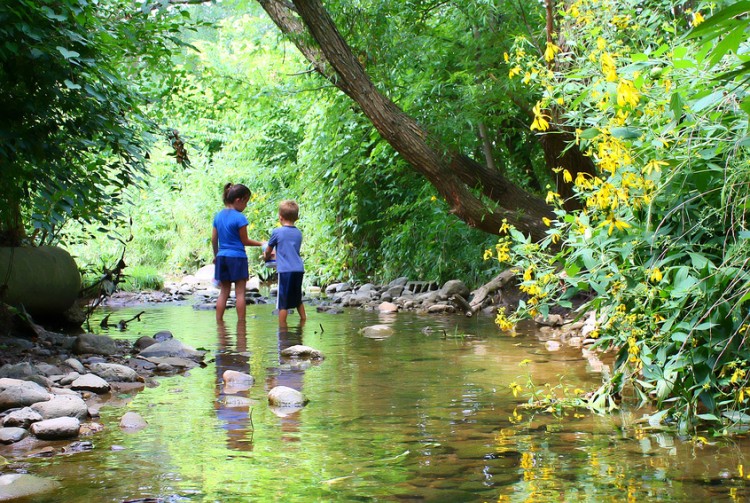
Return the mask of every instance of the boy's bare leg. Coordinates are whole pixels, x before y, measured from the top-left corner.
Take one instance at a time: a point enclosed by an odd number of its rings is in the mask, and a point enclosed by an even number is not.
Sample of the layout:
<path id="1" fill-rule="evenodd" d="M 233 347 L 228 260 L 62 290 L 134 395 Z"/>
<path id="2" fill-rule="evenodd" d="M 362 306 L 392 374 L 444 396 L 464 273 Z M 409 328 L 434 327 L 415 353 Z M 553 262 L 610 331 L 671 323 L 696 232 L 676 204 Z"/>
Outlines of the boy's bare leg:
<path id="1" fill-rule="evenodd" d="M 300 318 L 300 321 L 302 321 L 306 320 L 306 314 L 304 306 L 301 302 L 298 307 L 297 307 Z"/>
<path id="2" fill-rule="evenodd" d="M 278 313 L 279 317 L 279 326 L 282 327 L 286 327 L 287 323 L 288 309 L 279 309 Z"/>
<path id="3" fill-rule="evenodd" d="M 236 295 L 235 303 L 238 319 L 238 321 L 244 321 L 246 317 L 246 301 L 245 296 L 246 284 L 246 280 L 240 280 L 235 282 L 235 297 Z"/>
<path id="4" fill-rule="evenodd" d="M 217 300 L 216 309 L 216 320 L 220 322 L 223 321 L 223 316 L 226 309 L 226 305 L 230 294 L 231 286 L 231 282 L 227 281 L 220 281 L 220 292 L 219 296 Z"/>

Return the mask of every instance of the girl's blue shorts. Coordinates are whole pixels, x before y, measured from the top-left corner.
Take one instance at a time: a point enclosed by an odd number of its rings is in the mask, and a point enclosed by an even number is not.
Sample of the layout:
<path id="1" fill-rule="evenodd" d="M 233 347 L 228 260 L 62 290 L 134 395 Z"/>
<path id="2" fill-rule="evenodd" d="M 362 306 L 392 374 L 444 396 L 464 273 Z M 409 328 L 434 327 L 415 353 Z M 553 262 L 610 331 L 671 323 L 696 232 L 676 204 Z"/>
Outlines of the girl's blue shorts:
<path id="1" fill-rule="evenodd" d="M 304 272 L 283 272 L 278 274 L 278 286 L 277 309 L 282 310 L 286 310 L 296 308 L 302 303 L 302 283 Z"/>
<path id="2" fill-rule="evenodd" d="M 245 257 L 235 257 L 217 256 L 215 263 L 215 279 L 219 281 L 228 281 L 232 282 L 237 281 L 249 279 L 248 264 L 248 259 Z"/>

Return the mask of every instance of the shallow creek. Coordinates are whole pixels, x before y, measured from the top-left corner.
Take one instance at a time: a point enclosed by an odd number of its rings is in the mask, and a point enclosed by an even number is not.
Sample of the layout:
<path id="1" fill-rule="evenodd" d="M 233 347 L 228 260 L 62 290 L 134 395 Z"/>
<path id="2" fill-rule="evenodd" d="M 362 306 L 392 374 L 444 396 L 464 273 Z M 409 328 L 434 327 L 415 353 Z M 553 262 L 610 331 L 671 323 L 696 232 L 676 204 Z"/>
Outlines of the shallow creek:
<path id="1" fill-rule="evenodd" d="M 235 313 L 228 310 L 226 326 L 218 328 L 212 311 L 194 311 L 190 305 L 102 310 L 92 322 L 92 330 L 129 341 L 167 329 L 186 345 L 208 350 L 206 367 L 193 369 L 188 374 L 158 379 L 160 385 L 135 394 L 118 396 L 100 410 L 105 431 L 83 439 L 93 442 L 94 450 L 53 457 L 12 460 L 31 474 L 60 481 L 62 489 L 50 495 L 34 497 L 34 502 L 119 502 L 136 500 L 173 502 L 320 501 L 582 502 L 619 501 L 744 501 L 750 499 L 750 440 L 742 438 L 701 446 L 637 422 L 643 411 L 623 409 L 605 417 L 575 410 L 561 418 L 521 408 L 525 395 L 513 396 L 509 383 L 526 384 L 529 373 L 539 386 L 591 389 L 601 382 L 601 369 L 572 348 L 549 351 L 532 328 L 513 337 L 501 334 L 490 317 L 467 318 L 401 313 L 391 317 L 353 309 L 338 315 L 316 313 L 311 305 L 307 322 L 302 328 L 292 314 L 288 331 L 279 331 L 270 306 L 249 306 L 246 326 L 237 326 Z M 300 411 L 282 418 L 269 408 L 265 394 L 277 384 L 301 390 L 311 402 Z M 302 343 L 322 351 L 326 359 L 307 368 L 290 367 L 279 358 L 280 349 Z M 256 384 L 239 395 L 223 395 L 220 376 L 226 368 L 252 373 Z M 126 411 L 137 411 L 149 424 L 143 431 L 129 434 L 118 429 L 119 419 Z M 364 326 L 383 323 L 392 325 L 394 334 L 382 340 L 366 338 L 359 332 Z M 97 322 L 110 312 L 110 323 L 130 318 L 142 310 L 147 312 L 122 331 L 100 329 Z"/>

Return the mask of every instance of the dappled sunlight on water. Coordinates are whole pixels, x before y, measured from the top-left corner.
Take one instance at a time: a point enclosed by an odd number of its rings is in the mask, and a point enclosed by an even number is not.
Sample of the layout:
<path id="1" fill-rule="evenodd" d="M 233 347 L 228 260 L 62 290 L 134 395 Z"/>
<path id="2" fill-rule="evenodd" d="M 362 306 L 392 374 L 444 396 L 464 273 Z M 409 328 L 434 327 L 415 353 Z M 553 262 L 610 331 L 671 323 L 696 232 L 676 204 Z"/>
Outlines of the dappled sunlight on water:
<path id="1" fill-rule="evenodd" d="M 105 311 L 92 321 L 92 330 L 131 340 L 166 329 L 191 347 L 208 349 L 207 367 L 193 369 L 186 375 L 160 379 L 160 385 L 134 395 L 124 395 L 100 410 L 106 431 L 87 438 L 95 444 L 92 451 L 58 457 L 12 460 L 16 468 L 61 481 L 64 489 L 42 501 L 97 502 L 161 498 L 165 501 L 534 501 L 743 501 L 750 496 L 747 485 L 749 446 L 747 439 L 704 445 L 684 441 L 669 433 L 649 431 L 638 420 L 644 412 L 625 409 L 605 417 L 572 410 L 561 417 L 524 408 L 527 396 L 513 397 L 511 382 L 524 386 L 531 379 L 541 389 L 553 391 L 595 388 L 601 380 L 602 361 L 582 357 L 580 349 L 549 351 L 532 330 L 513 337 L 500 333 L 489 317 L 472 318 L 427 316 L 405 313 L 387 317 L 354 309 L 338 316 L 313 312 L 303 327 L 292 314 L 289 329 L 280 332 L 270 306 L 249 306 L 247 324 L 238 326 L 231 310 L 223 327 L 216 324 L 213 311 L 197 311 L 188 306 L 146 307 L 140 322 L 131 322 L 124 332 L 103 330 L 97 326 Z M 268 407 L 266 393 L 279 384 L 302 391 L 310 401 L 301 411 L 281 411 Z M 279 356 L 282 348 L 301 343 L 323 351 L 325 360 L 309 365 L 293 364 Z M 252 374 L 256 382 L 248 389 L 223 389 L 220 377 L 227 368 Z M 139 433 L 123 433 L 116 424 L 126 411 L 138 411 L 150 425 Z M 360 328 L 376 324 L 390 324 L 394 334 L 381 339 L 363 337 Z M 129 308 L 110 312 L 110 322 L 129 318 L 144 309 Z"/>

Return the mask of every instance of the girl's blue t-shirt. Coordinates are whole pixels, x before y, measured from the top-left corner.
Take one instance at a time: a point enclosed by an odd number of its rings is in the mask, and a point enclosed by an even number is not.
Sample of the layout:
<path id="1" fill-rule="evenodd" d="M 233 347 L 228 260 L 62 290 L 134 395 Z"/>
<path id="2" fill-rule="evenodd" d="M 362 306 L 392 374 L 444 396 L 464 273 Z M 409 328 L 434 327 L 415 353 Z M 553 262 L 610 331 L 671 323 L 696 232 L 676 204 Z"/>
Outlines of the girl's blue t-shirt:
<path id="1" fill-rule="evenodd" d="M 213 221 L 213 227 L 217 229 L 219 244 L 219 250 L 216 256 L 235 257 L 246 258 L 245 245 L 240 241 L 239 229 L 248 225 L 248 220 L 244 214 L 234 209 L 225 208 L 216 215 Z"/>
<path id="2" fill-rule="evenodd" d="M 290 272 L 304 272 L 304 268 L 303 261 L 300 255 L 300 251 L 302 240 L 302 234 L 300 230 L 294 226 L 282 226 L 274 229 L 268 242 L 268 248 L 276 248 L 276 256 L 277 272 L 281 273 Z"/>

